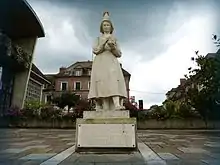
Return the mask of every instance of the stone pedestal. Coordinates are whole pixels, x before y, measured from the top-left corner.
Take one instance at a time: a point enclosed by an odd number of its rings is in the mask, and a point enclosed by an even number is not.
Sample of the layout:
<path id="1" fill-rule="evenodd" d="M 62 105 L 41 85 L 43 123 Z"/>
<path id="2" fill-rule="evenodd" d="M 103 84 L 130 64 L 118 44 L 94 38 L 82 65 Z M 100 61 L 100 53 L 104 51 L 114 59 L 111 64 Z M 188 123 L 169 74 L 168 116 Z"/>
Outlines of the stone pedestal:
<path id="1" fill-rule="evenodd" d="M 136 118 L 130 118 L 129 111 L 125 110 L 123 111 L 85 111 L 83 115 L 83 119 L 77 119 L 76 126 L 76 152 L 98 152 L 111 151 L 115 152 L 128 151 L 133 151 L 137 149 L 136 128 L 137 130 L 136 123 Z"/>

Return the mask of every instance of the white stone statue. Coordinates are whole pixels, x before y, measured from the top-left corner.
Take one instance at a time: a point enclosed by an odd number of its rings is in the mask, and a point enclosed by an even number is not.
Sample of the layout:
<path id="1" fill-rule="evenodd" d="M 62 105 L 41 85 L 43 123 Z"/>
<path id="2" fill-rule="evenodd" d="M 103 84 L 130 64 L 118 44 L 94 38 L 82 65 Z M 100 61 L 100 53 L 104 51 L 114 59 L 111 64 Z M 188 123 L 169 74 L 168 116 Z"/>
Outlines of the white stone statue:
<path id="1" fill-rule="evenodd" d="M 103 18 L 100 28 L 101 35 L 97 38 L 93 47 L 93 53 L 96 55 L 93 61 L 91 76 L 91 84 L 89 93 L 88 98 L 96 100 L 96 110 L 119 110 L 124 109 L 123 101 L 127 96 L 126 87 L 124 78 L 120 64 L 117 58 L 120 58 L 122 54 L 119 47 L 118 43 L 116 39 L 112 34 L 114 29 L 109 17 L 109 13 L 104 11 Z"/>

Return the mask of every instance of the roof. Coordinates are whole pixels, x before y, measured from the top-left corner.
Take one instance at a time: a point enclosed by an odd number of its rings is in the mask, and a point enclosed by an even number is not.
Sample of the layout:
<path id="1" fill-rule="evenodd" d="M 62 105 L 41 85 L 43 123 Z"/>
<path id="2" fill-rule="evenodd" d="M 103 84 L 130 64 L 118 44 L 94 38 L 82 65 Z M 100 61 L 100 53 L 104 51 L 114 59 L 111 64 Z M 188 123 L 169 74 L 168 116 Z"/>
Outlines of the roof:
<path id="1" fill-rule="evenodd" d="M 220 55 L 220 49 L 217 49 L 219 50 L 215 53 L 209 53 L 204 57 L 209 58 L 214 58 L 218 55 Z"/>
<path id="2" fill-rule="evenodd" d="M 46 74 L 44 75 L 50 82 L 54 82 L 54 76 L 57 74 Z"/>
<path id="3" fill-rule="evenodd" d="M 67 70 L 73 67 L 79 66 L 79 65 L 83 68 L 92 68 L 92 61 L 78 61 L 66 68 Z M 130 78 L 131 74 L 129 72 L 122 68 L 123 75 L 125 76 L 129 76 Z M 65 73 L 58 73 L 57 75 L 61 76 L 62 75 Z"/>
<path id="4" fill-rule="evenodd" d="M 78 65 L 82 66 L 82 68 L 92 68 L 92 61 L 78 61 L 68 67 L 67 69 L 75 66 Z"/>
<path id="5" fill-rule="evenodd" d="M 209 58 L 215 58 L 216 54 L 217 53 L 209 53 L 204 57 Z"/>
<path id="6" fill-rule="evenodd" d="M 39 19 L 34 11 L 31 7 L 26 0 L 0 0 L 0 16 L 1 14 L 0 29 L 1 29 L 11 38 L 15 38 L 34 37 L 44 37 L 45 35 L 43 27 Z"/>
<path id="7" fill-rule="evenodd" d="M 41 77 L 41 79 L 49 84 L 50 84 L 50 82 L 47 78 L 39 69 L 35 64 L 32 64 L 32 66 L 31 71 L 35 73 L 40 79 Z"/>
<path id="8" fill-rule="evenodd" d="M 166 95 L 168 95 L 172 93 L 177 91 L 177 88 L 172 88 L 171 90 L 166 93 Z"/>

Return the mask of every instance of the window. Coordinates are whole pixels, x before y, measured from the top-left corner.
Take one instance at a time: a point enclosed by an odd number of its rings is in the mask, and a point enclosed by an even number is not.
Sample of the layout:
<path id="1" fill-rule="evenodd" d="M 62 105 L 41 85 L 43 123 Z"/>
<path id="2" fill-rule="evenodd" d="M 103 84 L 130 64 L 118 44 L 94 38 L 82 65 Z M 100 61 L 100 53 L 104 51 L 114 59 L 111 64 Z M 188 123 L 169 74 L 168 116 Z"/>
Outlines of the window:
<path id="1" fill-rule="evenodd" d="M 0 67 L 0 81 L 1 81 L 3 69 L 3 67 Z"/>
<path id="2" fill-rule="evenodd" d="M 66 82 L 61 82 L 61 91 L 66 91 L 68 87 L 68 83 Z"/>
<path id="3" fill-rule="evenodd" d="M 91 75 L 91 69 L 88 70 L 88 75 Z"/>
<path id="4" fill-rule="evenodd" d="M 47 84 L 43 84 L 42 88 L 45 89 L 49 86 Z"/>
<path id="5" fill-rule="evenodd" d="M 66 75 L 70 74 L 71 73 L 67 70 L 65 70 L 64 73 Z"/>
<path id="6" fill-rule="evenodd" d="M 79 99 L 81 99 L 81 95 L 80 94 L 76 94 L 77 97 L 78 95 Z"/>
<path id="7" fill-rule="evenodd" d="M 47 95 L 46 98 L 46 103 L 49 102 L 49 104 L 52 100 L 52 96 L 51 95 Z"/>
<path id="8" fill-rule="evenodd" d="M 2 77 L 3 67 L 0 67 L 0 91 L 2 88 Z"/>
<path id="9" fill-rule="evenodd" d="M 40 101 L 41 97 L 42 90 L 41 88 L 42 86 L 35 81 L 31 79 L 30 79 L 28 83 L 27 91 L 26 96 L 26 101 L 34 100 L 39 101 Z"/>
<path id="10" fill-rule="evenodd" d="M 75 82 L 74 89 L 77 90 L 81 90 L 81 82 Z"/>
<path id="11" fill-rule="evenodd" d="M 90 89 L 91 82 L 89 80 L 88 85 L 88 89 Z"/>
<path id="12" fill-rule="evenodd" d="M 81 76 L 81 72 L 82 71 L 79 70 L 75 71 L 75 76 Z"/>

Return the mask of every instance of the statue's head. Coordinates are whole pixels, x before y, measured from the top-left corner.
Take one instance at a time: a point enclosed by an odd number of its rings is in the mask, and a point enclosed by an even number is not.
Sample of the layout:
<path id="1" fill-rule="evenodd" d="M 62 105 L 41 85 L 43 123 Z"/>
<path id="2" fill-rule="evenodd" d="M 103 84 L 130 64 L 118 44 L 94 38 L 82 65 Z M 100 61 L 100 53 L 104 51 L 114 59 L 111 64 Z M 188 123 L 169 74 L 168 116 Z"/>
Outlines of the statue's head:
<path id="1" fill-rule="evenodd" d="M 107 33 L 108 33 L 112 34 L 114 30 L 114 28 L 112 22 L 110 21 L 109 14 L 108 12 L 104 12 L 103 17 L 103 19 L 100 26 L 100 31 L 102 34 Z"/>

